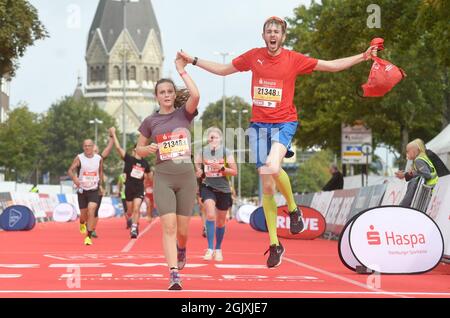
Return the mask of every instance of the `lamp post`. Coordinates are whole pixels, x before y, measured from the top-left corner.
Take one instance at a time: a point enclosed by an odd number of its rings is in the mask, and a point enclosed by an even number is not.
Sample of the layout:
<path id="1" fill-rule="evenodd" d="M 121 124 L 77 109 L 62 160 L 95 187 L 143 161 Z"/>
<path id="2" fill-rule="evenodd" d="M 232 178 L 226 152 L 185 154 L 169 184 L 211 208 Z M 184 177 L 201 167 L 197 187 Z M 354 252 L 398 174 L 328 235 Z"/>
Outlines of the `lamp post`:
<path id="1" fill-rule="evenodd" d="M 241 160 L 240 156 L 242 149 L 238 149 L 239 153 L 238 162 L 238 200 L 240 203 L 241 199 Z M 238 124 L 239 132 L 241 132 L 241 123 L 242 113 L 248 113 L 248 111 L 247 109 L 237 110 L 233 109 L 232 112 L 233 113 L 238 113 Z"/>
<path id="2" fill-rule="evenodd" d="M 122 83 L 122 88 L 123 92 L 122 100 L 123 98 L 122 105 L 122 124 L 123 136 L 122 145 L 123 149 L 127 149 L 126 146 L 126 121 L 125 117 L 126 111 L 126 91 L 127 69 L 126 50 L 125 39 L 123 42 L 123 60 L 122 77 L 121 75 Z M 126 7 L 127 3 L 132 2 L 139 2 L 139 0 L 112 0 L 118 2 L 122 2 L 123 6 L 123 34 L 125 38 L 126 22 L 127 24 L 126 15 Z"/>
<path id="3" fill-rule="evenodd" d="M 97 141 L 98 133 L 97 124 L 103 124 L 103 121 L 100 120 L 96 118 L 94 120 L 90 120 L 89 122 L 90 124 L 94 124 L 95 130 L 95 145 L 97 145 Z"/>
<path id="4" fill-rule="evenodd" d="M 226 102 L 225 87 L 225 76 L 223 76 L 223 87 L 222 106 L 222 136 L 223 142 L 226 146 L 226 117 L 225 106 Z M 223 58 L 223 64 L 225 64 L 226 60 L 226 56 L 230 56 L 234 54 L 233 52 L 217 52 L 217 51 L 213 53 L 216 55 L 221 55 Z"/>

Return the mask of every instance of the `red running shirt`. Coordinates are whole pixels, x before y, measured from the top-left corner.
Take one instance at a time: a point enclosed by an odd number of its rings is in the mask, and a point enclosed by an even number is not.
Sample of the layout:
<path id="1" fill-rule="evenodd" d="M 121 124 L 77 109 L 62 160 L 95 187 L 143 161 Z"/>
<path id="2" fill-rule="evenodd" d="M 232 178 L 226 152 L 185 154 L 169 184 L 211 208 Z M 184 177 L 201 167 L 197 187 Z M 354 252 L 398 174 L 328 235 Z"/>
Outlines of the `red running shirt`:
<path id="1" fill-rule="evenodd" d="M 280 54 L 276 56 L 272 56 L 268 54 L 267 48 L 255 48 L 233 59 L 232 64 L 239 72 L 252 71 L 252 83 L 251 94 L 253 102 L 251 122 L 274 123 L 279 123 L 297 121 L 297 111 L 293 102 L 296 79 L 298 75 L 311 73 L 317 65 L 318 60 L 294 51 L 283 49 Z"/>

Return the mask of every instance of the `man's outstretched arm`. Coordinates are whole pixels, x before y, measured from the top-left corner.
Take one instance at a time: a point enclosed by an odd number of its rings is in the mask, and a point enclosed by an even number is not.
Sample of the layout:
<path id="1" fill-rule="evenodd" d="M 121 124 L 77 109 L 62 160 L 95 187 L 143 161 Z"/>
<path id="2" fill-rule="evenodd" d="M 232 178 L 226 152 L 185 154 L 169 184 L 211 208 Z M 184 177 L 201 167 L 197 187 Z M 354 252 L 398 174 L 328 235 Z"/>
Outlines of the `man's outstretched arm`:
<path id="1" fill-rule="evenodd" d="M 328 61 L 323 60 L 319 60 L 314 70 L 317 71 L 334 72 L 338 72 L 349 68 L 353 66 L 369 59 L 371 55 L 376 56 L 377 48 L 376 46 L 371 46 L 363 53 L 353 56 L 334 60 Z"/>
<path id="2" fill-rule="evenodd" d="M 182 57 L 182 58 L 186 60 L 187 63 L 193 64 L 195 60 L 195 65 L 205 70 L 214 74 L 224 76 L 232 74 L 238 72 L 238 70 L 234 67 L 232 63 L 228 64 L 223 64 L 205 60 L 196 58 L 196 60 L 192 57 L 188 54 L 185 52 L 181 51 L 177 53 Z"/>

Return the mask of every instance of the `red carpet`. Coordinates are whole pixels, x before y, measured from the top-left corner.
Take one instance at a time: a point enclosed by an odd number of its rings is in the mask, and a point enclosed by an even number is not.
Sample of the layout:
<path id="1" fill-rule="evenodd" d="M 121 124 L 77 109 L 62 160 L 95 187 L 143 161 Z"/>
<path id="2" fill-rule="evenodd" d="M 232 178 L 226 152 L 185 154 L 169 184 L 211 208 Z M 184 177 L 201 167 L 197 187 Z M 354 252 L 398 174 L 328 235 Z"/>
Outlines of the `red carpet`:
<path id="1" fill-rule="evenodd" d="M 143 219 L 141 223 L 141 234 L 138 240 L 130 240 L 124 219 L 100 219 L 97 231 L 99 237 L 92 246 L 83 246 L 83 237 L 79 232 L 79 222 L 63 223 L 40 223 L 30 232 L 0 232 L 0 297 L 118 297 L 145 297 L 256 298 L 353 297 L 429 297 L 450 298 L 450 270 L 448 265 L 442 264 L 429 273 L 418 275 L 390 275 L 372 276 L 356 274 L 348 270 L 339 259 L 336 242 L 319 239 L 311 241 L 281 240 L 286 250 L 281 266 L 269 270 L 265 265 L 267 257 L 263 255 L 269 244 L 267 233 L 256 232 L 248 225 L 230 221 L 227 226 L 223 246 L 224 262 L 207 262 L 202 260 L 207 240 L 201 236 L 201 220 L 195 216 L 191 222 L 187 254 L 188 265 L 181 271 L 184 291 L 168 291 L 168 271 L 162 251 L 160 219 L 149 224 Z M 80 280 L 73 278 L 78 272 Z"/>

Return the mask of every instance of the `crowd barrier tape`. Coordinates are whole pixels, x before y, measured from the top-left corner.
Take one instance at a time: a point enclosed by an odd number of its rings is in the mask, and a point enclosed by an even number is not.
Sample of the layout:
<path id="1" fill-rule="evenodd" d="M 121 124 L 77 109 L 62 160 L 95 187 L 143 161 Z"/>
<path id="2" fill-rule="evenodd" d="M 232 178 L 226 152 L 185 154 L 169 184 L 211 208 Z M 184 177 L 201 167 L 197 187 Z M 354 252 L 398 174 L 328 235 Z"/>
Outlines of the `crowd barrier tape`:
<path id="1" fill-rule="evenodd" d="M 384 274 L 416 274 L 428 272 L 436 267 L 441 260 L 444 252 L 444 242 L 442 234 L 436 223 L 426 214 L 416 209 L 396 206 L 383 206 L 368 209 L 354 216 L 346 225 L 339 239 L 338 249 L 341 260 L 347 268 L 361 273 L 376 272 Z"/>

